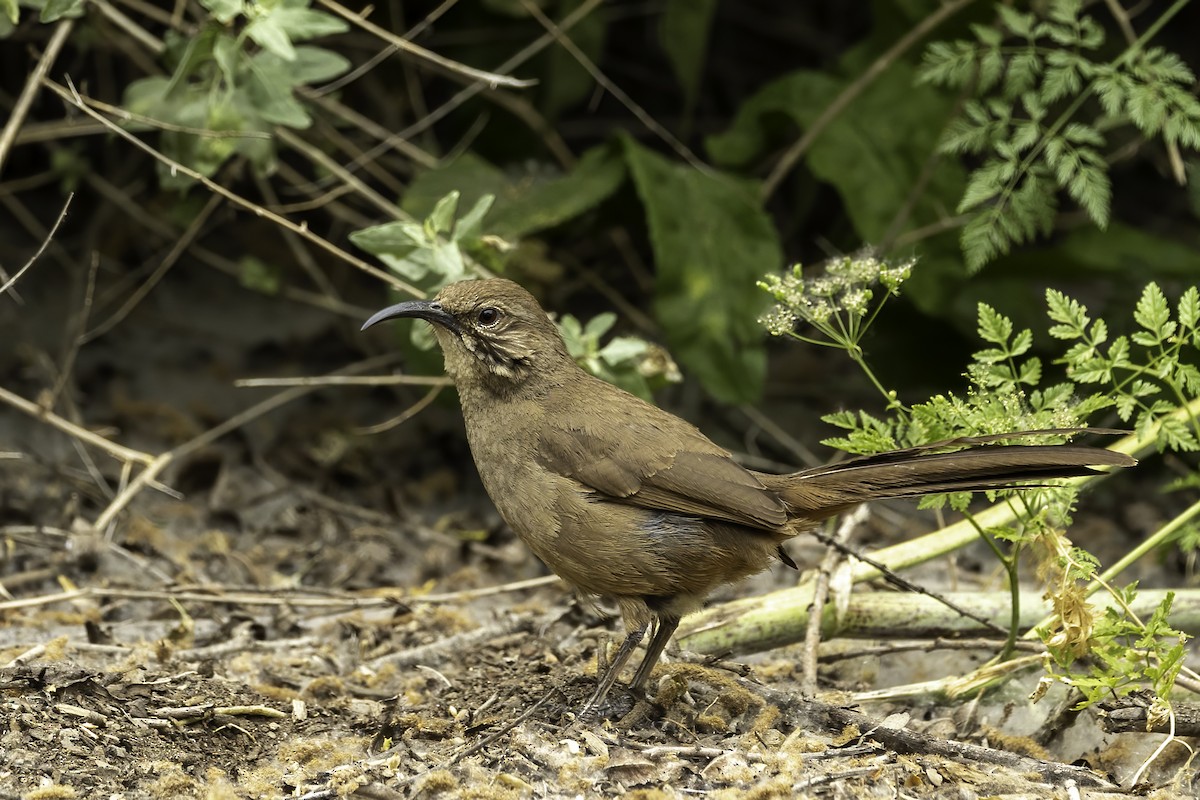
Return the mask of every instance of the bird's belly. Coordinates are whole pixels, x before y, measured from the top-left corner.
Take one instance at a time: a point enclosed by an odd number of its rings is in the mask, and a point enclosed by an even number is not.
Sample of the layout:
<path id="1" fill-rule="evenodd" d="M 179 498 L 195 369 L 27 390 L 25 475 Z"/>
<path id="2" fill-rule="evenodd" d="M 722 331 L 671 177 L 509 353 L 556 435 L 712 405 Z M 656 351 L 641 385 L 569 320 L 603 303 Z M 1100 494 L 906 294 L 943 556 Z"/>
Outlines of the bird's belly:
<path id="1" fill-rule="evenodd" d="M 527 544 L 555 573 L 582 593 L 613 597 L 668 598 L 682 595 L 703 596 L 722 583 L 731 582 L 764 569 L 772 560 L 778 540 L 768 534 L 691 516 L 642 508 L 580 490 L 575 486 L 558 488 L 549 524 L 530 528 L 513 521 L 530 517 L 518 513 L 508 522 Z"/>

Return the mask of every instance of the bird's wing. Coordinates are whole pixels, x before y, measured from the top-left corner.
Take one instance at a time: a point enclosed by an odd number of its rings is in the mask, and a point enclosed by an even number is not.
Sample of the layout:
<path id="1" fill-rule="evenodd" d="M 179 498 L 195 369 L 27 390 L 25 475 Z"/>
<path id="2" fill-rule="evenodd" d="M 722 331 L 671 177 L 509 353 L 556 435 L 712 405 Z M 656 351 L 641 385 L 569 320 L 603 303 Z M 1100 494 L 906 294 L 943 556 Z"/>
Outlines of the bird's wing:
<path id="1" fill-rule="evenodd" d="M 647 421 L 624 421 L 614 426 L 586 422 L 542 431 L 539 456 L 544 467 L 575 480 L 597 493 L 646 508 L 727 521 L 756 528 L 779 528 L 788 521 L 784 503 L 753 474 L 733 461 L 728 452 L 715 445 L 690 424 L 663 413 Z"/>

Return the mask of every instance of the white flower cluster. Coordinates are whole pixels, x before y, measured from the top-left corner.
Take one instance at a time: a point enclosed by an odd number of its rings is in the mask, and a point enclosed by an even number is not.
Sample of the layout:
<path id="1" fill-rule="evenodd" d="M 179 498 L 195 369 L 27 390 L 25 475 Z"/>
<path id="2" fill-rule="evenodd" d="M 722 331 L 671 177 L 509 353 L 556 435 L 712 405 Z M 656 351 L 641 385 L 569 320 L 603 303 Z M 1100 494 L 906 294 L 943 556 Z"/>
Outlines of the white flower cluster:
<path id="1" fill-rule="evenodd" d="M 798 264 L 783 275 L 769 274 L 758 284 L 775 298 L 777 305 L 759 320 L 772 335 L 783 335 L 792 332 L 798 323 L 803 322 L 820 327 L 834 315 L 842 311 L 860 317 L 868 316 L 874 293 L 870 287 L 879 284 L 890 294 L 897 294 L 899 286 L 910 276 L 915 261 L 910 259 L 893 266 L 870 255 L 843 257 L 827 264 L 823 274 L 814 278 L 804 278 L 802 265 Z"/>

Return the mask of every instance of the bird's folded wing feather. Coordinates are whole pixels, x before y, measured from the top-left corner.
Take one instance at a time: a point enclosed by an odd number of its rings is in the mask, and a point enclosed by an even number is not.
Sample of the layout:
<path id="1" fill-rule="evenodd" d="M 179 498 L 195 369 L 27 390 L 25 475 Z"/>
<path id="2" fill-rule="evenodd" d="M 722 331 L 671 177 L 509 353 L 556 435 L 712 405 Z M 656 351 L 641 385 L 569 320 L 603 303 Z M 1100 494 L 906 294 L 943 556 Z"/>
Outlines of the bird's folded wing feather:
<path id="1" fill-rule="evenodd" d="M 576 427 L 549 429 L 542 433 L 539 457 L 545 467 L 577 481 L 597 493 L 642 507 L 727 521 L 756 528 L 778 528 L 788 519 L 784 503 L 753 474 L 733 461 L 728 452 L 716 446 L 691 426 L 681 422 L 668 430 L 652 423 L 630 423 L 618 427 L 584 424 Z"/>

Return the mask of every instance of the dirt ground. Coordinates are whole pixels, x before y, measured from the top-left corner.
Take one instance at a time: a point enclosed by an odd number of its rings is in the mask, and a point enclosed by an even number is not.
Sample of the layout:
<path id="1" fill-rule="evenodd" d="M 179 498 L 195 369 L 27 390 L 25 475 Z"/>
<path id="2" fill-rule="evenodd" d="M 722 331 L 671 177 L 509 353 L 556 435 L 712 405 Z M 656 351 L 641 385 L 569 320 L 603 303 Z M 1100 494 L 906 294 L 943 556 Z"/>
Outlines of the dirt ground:
<path id="1" fill-rule="evenodd" d="M 798 694 L 797 647 L 719 662 L 673 653 L 654 675 L 650 704 L 618 692 L 600 720 L 579 724 L 573 715 L 594 686 L 597 653 L 620 636 L 619 622 L 578 604 L 502 526 L 478 487 L 450 396 L 392 432 L 370 437 L 355 430 L 408 408 L 425 390 L 334 388 L 312 392 L 188 452 L 158 477 L 173 495 L 147 485 L 109 527 L 90 527 L 132 479 L 110 455 L 9 406 L 0 410 L 0 779 L 0 798 L 328 798 L 747 797 L 898 798 L 1196 796 L 1198 781 L 1180 744 L 1167 750 L 1134 788 L 1127 782 L 1163 737 L 1104 733 L 1095 713 L 1063 714 L 1053 695 L 1035 707 L 1027 699 L 1039 676 L 1029 672 L 1001 692 L 949 707 L 923 697 L 887 702 L 857 701 L 854 692 L 950 674 L 985 661 L 991 652 L 920 651 L 839 660 L 831 642 L 817 698 Z M 351 329 L 300 307 L 264 315 L 244 293 L 222 294 L 219 319 L 199 299 L 208 283 L 167 282 L 125 325 L 78 353 L 66 394 L 79 426 L 150 455 L 169 452 L 279 390 L 231 388 L 234 377 L 317 375 L 346 365 L 370 348 Z M 25 294 L 43 304 L 36 319 L 18 308 L 0 320 L 21 343 L 0 359 L 4 388 L 29 398 L 55 383 L 44 358 L 56 331 L 53 288 L 30 281 Z M 1117 535 L 1155 507 L 1127 502 L 1124 518 L 1083 510 L 1080 523 Z M 728 598 L 794 584 L 797 574 L 781 569 L 723 593 Z M 927 529 L 931 523 L 903 503 L 885 519 Z"/>

